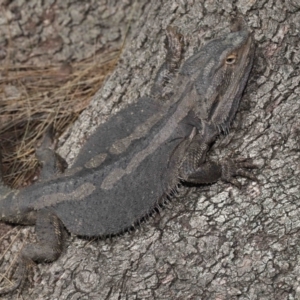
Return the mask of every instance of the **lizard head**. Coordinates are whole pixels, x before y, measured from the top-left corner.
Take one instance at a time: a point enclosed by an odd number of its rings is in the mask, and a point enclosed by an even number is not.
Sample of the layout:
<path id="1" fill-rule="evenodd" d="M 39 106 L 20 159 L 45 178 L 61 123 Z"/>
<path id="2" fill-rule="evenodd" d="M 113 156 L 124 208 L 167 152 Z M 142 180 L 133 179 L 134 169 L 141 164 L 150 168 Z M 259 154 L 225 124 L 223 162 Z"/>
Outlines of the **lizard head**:
<path id="1" fill-rule="evenodd" d="M 216 39 L 206 44 L 192 60 L 188 60 L 183 69 L 183 73 L 187 74 L 193 77 L 194 83 L 194 87 L 196 90 L 197 100 L 201 102 L 201 116 L 203 120 L 214 125 L 224 132 L 227 132 L 230 124 L 236 112 L 253 63 L 254 47 L 250 33 L 245 30 L 233 32 L 222 37 Z"/>
<path id="2" fill-rule="evenodd" d="M 230 124 L 236 113 L 245 86 L 252 67 L 253 62 L 254 46 L 251 35 L 246 31 L 240 31 L 229 34 L 224 40 L 220 42 L 221 47 L 218 49 L 223 50 L 215 65 L 216 69 L 211 79 L 212 84 L 208 100 L 210 104 L 208 114 L 209 120 L 220 129 L 227 132 Z"/>

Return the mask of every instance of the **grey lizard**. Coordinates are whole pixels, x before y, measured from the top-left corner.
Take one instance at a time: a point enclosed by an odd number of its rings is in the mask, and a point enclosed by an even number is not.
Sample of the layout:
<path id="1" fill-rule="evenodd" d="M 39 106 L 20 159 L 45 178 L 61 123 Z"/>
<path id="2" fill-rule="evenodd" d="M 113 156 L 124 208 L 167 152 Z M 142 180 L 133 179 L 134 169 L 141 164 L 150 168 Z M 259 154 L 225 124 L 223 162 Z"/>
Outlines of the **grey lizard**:
<path id="1" fill-rule="evenodd" d="M 254 45 L 250 33 L 244 28 L 212 40 L 181 65 L 183 44 L 181 36 L 175 28 L 169 27 L 167 31 L 167 51 L 166 61 L 159 70 L 149 97 L 143 97 L 112 117 L 97 129 L 86 142 L 73 166 L 63 174 L 57 175 L 55 153 L 45 147 L 37 152 L 37 156 L 43 161 L 44 167 L 39 182 L 21 190 L 12 190 L 2 183 L 0 187 L 0 221 L 26 225 L 35 225 L 38 243 L 26 245 L 19 256 L 13 285 L 0 288 L 0 294 L 11 292 L 17 289 L 26 276 L 29 261 L 42 262 L 52 262 L 60 256 L 66 231 L 84 237 L 102 237 L 121 233 L 131 228 L 149 215 L 167 199 L 171 197 L 179 183 L 209 184 L 221 179 L 239 186 L 236 175 L 256 179 L 246 168 L 255 168 L 251 161 L 226 159 L 221 161 L 212 161 L 207 154 L 210 148 L 222 131 L 227 132 L 235 115 L 253 63 Z"/>

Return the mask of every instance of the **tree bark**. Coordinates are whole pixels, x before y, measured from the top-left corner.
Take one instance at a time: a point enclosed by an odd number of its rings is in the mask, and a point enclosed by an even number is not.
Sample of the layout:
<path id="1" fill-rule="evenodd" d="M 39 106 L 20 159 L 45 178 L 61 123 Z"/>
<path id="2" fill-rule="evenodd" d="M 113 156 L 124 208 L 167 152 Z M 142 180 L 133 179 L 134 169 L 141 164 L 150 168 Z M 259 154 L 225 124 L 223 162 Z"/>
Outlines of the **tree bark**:
<path id="1" fill-rule="evenodd" d="M 235 1 L 177 1 L 136 1 L 132 4 L 132 18 L 129 35 L 126 39 L 119 63 L 112 75 L 95 96 L 90 106 L 82 115 L 71 131 L 60 152 L 71 165 L 87 135 L 91 134 L 99 124 L 130 103 L 148 93 L 159 66 L 163 63 L 165 30 L 168 25 L 178 26 L 188 45 L 185 52 L 186 59 L 208 40 L 230 31 L 229 26 L 231 17 L 235 15 L 243 16 L 254 36 L 256 47 L 254 66 L 236 118 L 228 135 L 219 137 L 210 154 L 220 157 L 250 157 L 261 167 L 255 172 L 259 179 L 258 183 L 242 180 L 244 186 L 241 190 L 222 182 L 199 188 L 184 188 L 187 194 L 173 200 L 172 204 L 134 232 L 108 240 L 88 241 L 71 236 L 66 252 L 54 263 L 41 265 L 36 268 L 33 283 L 23 291 L 23 299 L 243 299 L 300 299 L 300 269 L 299 265 L 300 247 L 300 207 L 299 203 L 300 187 L 300 117 L 299 85 L 300 45 L 300 5 L 297 0 Z"/>

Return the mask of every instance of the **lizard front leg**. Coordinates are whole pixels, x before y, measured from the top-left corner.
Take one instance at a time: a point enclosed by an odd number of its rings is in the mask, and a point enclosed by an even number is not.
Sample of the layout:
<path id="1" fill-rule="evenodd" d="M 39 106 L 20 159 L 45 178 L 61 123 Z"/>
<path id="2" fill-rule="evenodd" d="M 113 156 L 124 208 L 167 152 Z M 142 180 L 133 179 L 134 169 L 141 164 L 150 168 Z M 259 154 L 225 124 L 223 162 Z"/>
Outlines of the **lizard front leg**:
<path id="1" fill-rule="evenodd" d="M 252 180 L 256 180 L 256 177 L 251 173 L 244 169 L 250 169 L 257 168 L 257 166 L 247 159 L 240 159 L 234 160 L 228 159 L 217 162 L 207 160 L 207 153 L 218 134 L 214 129 L 208 127 L 201 133 L 195 133 L 195 128 L 188 139 L 183 140 L 174 153 L 171 159 L 172 164 L 177 164 L 179 179 L 185 182 L 200 184 L 207 184 L 216 182 L 220 179 L 224 181 L 229 182 L 239 187 L 241 186 L 240 182 L 234 177 L 239 176 L 246 177 Z M 179 151 L 184 152 L 183 158 L 179 161 L 177 156 Z"/>
<path id="2" fill-rule="evenodd" d="M 214 162 L 208 161 L 201 164 L 198 167 L 189 169 L 183 168 L 180 171 L 180 178 L 186 182 L 200 184 L 213 183 L 220 179 L 226 182 L 229 182 L 241 189 L 241 183 L 234 177 L 238 176 L 245 177 L 255 181 L 257 178 L 250 172 L 244 169 L 253 169 L 258 167 L 249 160 L 243 159 L 233 160 L 229 159 L 218 162 Z"/>

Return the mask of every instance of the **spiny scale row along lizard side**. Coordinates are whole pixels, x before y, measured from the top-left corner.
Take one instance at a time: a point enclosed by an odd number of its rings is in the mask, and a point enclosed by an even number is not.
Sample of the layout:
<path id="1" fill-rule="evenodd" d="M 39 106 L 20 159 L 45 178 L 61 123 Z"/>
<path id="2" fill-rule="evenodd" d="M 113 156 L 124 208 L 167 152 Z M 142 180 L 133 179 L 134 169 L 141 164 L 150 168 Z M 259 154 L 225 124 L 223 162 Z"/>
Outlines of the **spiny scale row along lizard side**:
<path id="1" fill-rule="evenodd" d="M 248 160 L 235 160 L 212 161 L 206 156 L 211 146 L 222 131 L 227 131 L 235 115 L 253 63 L 254 45 L 251 35 L 246 29 L 241 29 L 210 41 L 180 67 L 182 58 L 183 40 L 177 29 L 170 26 L 167 30 L 167 51 L 166 60 L 159 70 L 149 97 L 143 97 L 117 114 L 113 116 L 90 136 L 72 168 L 57 176 L 55 153 L 44 145 L 37 152 L 37 156 L 44 164 L 40 180 L 31 186 L 20 190 L 13 190 L 1 184 L 0 189 L 0 221 L 26 225 L 35 225 L 38 243 L 26 245 L 20 253 L 12 285 L 7 284 L 0 289 L 0 294 L 12 292 L 18 288 L 27 276 L 27 267 L 30 261 L 41 262 L 50 262 L 56 260 L 61 253 L 66 231 L 84 237 L 100 237 L 118 234 L 127 230 L 146 217 L 171 196 L 180 182 L 199 184 L 213 183 L 220 179 L 239 186 L 236 176 L 242 176 L 255 179 L 253 175 L 244 169 L 256 167 Z"/>

